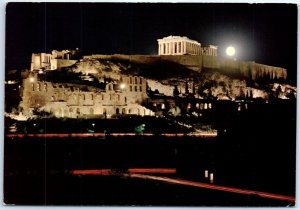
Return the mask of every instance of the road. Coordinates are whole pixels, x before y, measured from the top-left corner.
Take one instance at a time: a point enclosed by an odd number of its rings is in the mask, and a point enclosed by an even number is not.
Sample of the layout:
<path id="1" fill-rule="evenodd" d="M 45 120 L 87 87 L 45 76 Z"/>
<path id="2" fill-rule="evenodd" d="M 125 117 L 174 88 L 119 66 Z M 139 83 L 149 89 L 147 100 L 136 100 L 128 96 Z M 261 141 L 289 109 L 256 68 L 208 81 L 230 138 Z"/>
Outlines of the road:
<path id="1" fill-rule="evenodd" d="M 264 198 L 274 199 L 279 200 L 291 202 L 295 202 L 295 197 L 276 194 L 269 193 L 265 192 L 250 190 L 231 187 L 217 185 L 198 182 L 185 180 L 181 179 L 165 177 L 149 175 L 141 174 L 126 174 L 123 176 L 134 178 L 150 180 L 154 180 L 163 182 L 168 183 L 182 185 L 195 187 L 208 189 L 222 191 L 233 193 L 244 194 L 246 195 L 257 196 Z"/>
<path id="2" fill-rule="evenodd" d="M 21 138 L 28 137 L 49 138 L 63 138 L 78 137 L 82 138 L 89 137 L 99 137 L 103 139 L 107 136 L 121 137 L 122 136 L 134 136 L 139 135 L 135 133 L 112 133 L 108 134 L 102 133 L 42 133 L 34 134 L 30 133 L 32 134 L 6 134 L 7 139 L 8 138 Z M 148 133 L 139 134 L 141 136 L 156 136 L 177 137 L 181 137 L 185 136 L 194 137 L 209 138 L 213 138 L 217 136 L 217 133 L 166 133 L 158 134 Z"/>
<path id="3" fill-rule="evenodd" d="M 259 191 L 250 190 L 232 187 L 218 185 L 199 182 L 175 178 L 165 177 L 166 176 L 148 175 L 151 174 L 176 174 L 176 169 L 172 168 L 131 168 L 121 175 L 127 177 L 139 179 L 149 180 L 153 180 L 171 184 L 175 184 L 179 185 L 190 186 L 198 188 L 202 188 L 207 189 L 227 192 L 247 195 L 254 196 L 271 199 L 286 201 L 293 203 L 295 202 L 295 197 L 276 194 Z M 114 171 L 110 169 L 102 169 L 98 170 L 75 170 L 71 171 L 71 174 L 76 175 L 114 175 Z"/>

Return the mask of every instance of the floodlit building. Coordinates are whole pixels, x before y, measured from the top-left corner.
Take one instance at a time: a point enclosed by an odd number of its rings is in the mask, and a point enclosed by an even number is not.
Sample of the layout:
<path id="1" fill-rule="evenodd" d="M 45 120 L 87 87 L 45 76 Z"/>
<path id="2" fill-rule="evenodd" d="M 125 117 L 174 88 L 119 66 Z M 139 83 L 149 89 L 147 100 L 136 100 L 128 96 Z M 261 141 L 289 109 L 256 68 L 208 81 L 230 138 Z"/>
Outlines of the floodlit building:
<path id="1" fill-rule="evenodd" d="M 217 46 L 211 45 L 202 48 L 200 43 L 197 41 L 190 39 L 185 36 L 181 37 L 182 36 L 171 36 L 173 35 L 156 40 L 158 41 L 158 55 L 200 55 L 217 56 Z"/>
<path id="2" fill-rule="evenodd" d="M 77 59 L 75 59 L 79 53 L 79 49 L 74 50 L 64 50 L 60 51 L 54 50 L 50 53 L 34 53 L 32 54 L 31 63 L 31 71 L 43 69 L 44 70 L 54 70 L 58 68 L 65 67 L 72 65 L 77 62 Z"/>
<path id="3" fill-rule="evenodd" d="M 141 115 L 153 115 L 152 111 L 142 106 L 141 103 L 147 99 L 146 88 L 146 81 L 144 78 L 135 76 L 120 76 L 120 80 L 116 83 L 111 82 L 104 84 L 104 89 L 83 85 L 79 85 L 67 83 L 55 83 L 44 81 L 39 79 L 38 74 L 32 73 L 29 77 L 23 80 L 23 86 L 22 101 L 20 106 L 24 115 L 31 116 L 35 111 L 45 111 L 57 117 L 76 118 L 88 118 L 103 117 L 108 118 L 114 115 L 126 114 Z"/>

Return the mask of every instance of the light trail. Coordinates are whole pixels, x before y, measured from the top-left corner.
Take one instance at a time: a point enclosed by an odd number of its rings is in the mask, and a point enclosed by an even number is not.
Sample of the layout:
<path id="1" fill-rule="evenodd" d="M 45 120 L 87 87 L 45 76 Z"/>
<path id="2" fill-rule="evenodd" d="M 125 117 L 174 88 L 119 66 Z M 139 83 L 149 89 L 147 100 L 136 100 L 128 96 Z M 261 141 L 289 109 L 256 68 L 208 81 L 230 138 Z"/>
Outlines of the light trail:
<path id="1" fill-rule="evenodd" d="M 131 168 L 127 170 L 129 174 L 133 173 L 137 173 L 142 174 L 142 173 L 151 174 L 176 174 L 176 169 L 174 168 Z M 74 175 L 114 175 L 114 171 L 111 169 L 88 169 L 86 170 L 72 170 L 70 173 Z"/>
<path id="2" fill-rule="evenodd" d="M 254 196 L 258 196 L 264 198 L 279 200 L 291 202 L 295 202 L 295 197 L 276 194 L 258 191 L 238 188 L 218 185 L 199 182 L 186 180 L 175 178 L 164 177 L 160 176 L 148 175 L 146 174 L 176 174 L 176 168 L 130 168 L 127 173 L 121 174 L 126 177 L 142 179 L 159 181 L 167 183 L 175 184 L 194 187 L 221 191 L 240 194 Z M 93 169 L 88 170 L 75 170 L 71 171 L 71 174 L 76 175 L 117 175 L 112 169 L 98 169 L 100 170 Z"/>
<path id="3" fill-rule="evenodd" d="M 115 137 L 130 136 L 157 136 L 176 137 L 182 137 L 186 136 L 191 137 L 210 138 L 214 138 L 217 137 L 217 133 L 166 133 L 161 134 L 145 133 L 141 134 L 131 133 L 113 133 L 109 134 L 101 133 L 48 133 L 46 134 L 6 134 L 7 139 L 8 138 L 21 138 L 28 137 L 49 138 L 68 138 L 72 137 L 79 138 L 98 137 L 102 137 L 102 138 L 111 136 Z"/>
<path id="4" fill-rule="evenodd" d="M 235 193 L 254 196 L 258 196 L 264 198 L 274 199 L 279 200 L 291 202 L 295 202 L 295 197 L 276 194 L 269 193 L 265 192 L 250 190 L 231 187 L 209 184 L 198 182 L 172 178 L 156 176 L 151 175 L 137 174 L 124 174 L 124 176 L 135 178 L 153 180 L 169 183 L 195 187 L 214 190 L 222 191 L 226 192 Z"/>

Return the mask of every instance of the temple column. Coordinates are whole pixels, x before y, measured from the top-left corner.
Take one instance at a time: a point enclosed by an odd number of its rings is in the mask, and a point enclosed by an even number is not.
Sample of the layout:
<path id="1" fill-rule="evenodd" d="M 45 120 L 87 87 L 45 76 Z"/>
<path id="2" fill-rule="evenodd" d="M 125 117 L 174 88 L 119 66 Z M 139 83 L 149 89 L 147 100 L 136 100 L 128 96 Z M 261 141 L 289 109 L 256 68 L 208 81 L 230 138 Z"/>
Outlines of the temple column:
<path id="1" fill-rule="evenodd" d="M 176 42 L 173 42 L 173 55 L 175 55 L 177 51 L 177 47 L 176 49 L 177 45 L 176 47 Z"/>
<path id="2" fill-rule="evenodd" d="M 158 55 L 162 54 L 161 53 L 161 44 L 159 44 L 158 47 Z"/>
<path id="3" fill-rule="evenodd" d="M 177 49 L 176 42 L 173 42 L 173 54 L 174 56 L 177 52 Z"/>
<path id="4" fill-rule="evenodd" d="M 164 52 L 162 52 L 163 45 L 161 43 L 159 46 L 159 53 L 160 55 Z"/>
<path id="5" fill-rule="evenodd" d="M 178 48 L 178 53 L 182 54 L 182 49 L 181 42 L 178 42 L 178 46 L 179 50 Z"/>
<path id="6" fill-rule="evenodd" d="M 167 47 L 167 53 L 165 54 L 169 54 L 170 52 L 170 43 L 166 43 Z"/>

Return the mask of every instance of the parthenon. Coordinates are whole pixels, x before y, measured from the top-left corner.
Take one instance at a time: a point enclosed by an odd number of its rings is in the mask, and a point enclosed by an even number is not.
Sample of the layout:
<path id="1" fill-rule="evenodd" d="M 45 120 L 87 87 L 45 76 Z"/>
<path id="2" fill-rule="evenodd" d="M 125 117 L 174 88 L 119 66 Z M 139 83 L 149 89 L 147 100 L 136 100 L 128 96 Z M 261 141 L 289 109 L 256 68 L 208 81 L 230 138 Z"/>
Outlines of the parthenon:
<path id="1" fill-rule="evenodd" d="M 211 45 L 207 47 L 202 48 L 200 43 L 194 40 L 192 40 L 184 36 L 185 37 L 177 36 L 171 36 L 173 35 L 156 40 L 158 41 L 158 55 L 202 55 L 217 56 L 217 46 Z"/>

